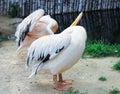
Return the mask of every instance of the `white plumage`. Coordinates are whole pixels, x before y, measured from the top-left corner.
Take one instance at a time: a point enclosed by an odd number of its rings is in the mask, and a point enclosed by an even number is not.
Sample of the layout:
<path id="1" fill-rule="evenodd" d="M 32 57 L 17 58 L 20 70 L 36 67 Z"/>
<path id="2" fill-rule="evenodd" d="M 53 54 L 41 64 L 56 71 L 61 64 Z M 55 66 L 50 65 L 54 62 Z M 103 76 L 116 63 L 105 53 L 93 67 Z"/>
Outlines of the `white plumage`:
<path id="1" fill-rule="evenodd" d="M 77 62 L 80 58 L 85 48 L 85 44 L 87 36 L 86 33 L 85 29 L 81 26 L 74 26 L 72 25 L 76 25 L 81 18 L 82 16 L 82 12 L 80 13 L 76 19 L 72 24 L 71 27 L 69 27 L 59 34 L 55 34 L 52 32 L 55 32 L 57 30 L 58 26 L 57 22 L 52 18 L 48 15 L 43 16 L 44 14 L 44 10 L 40 9 L 38 9 L 23 20 L 18 26 L 15 35 L 17 37 L 18 45 L 20 46 L 18 49 L 18 50 L 23 47 L 30 46 L 28 52 L 27 57 L 27 61 L 26 66 L 28 67 L 32 62 L 34 63 L 33 65 L 32 72 L 30 76 L 30 77 L 36 74 L 37 74 L 38 71 L 46 73 L 49 73 L 53 75 L 53 79 L 55 86 L 53 87 L 57 90 L 68 90 L 68 89 L 65 84 L 70 84 L 73 82 L 69 80 L 66 80 L 66 81 L 62 79 L 62 73 L 70 68 L 75 64 L 77 63 Z M 41 37 L 40 36 L 42 35 L 46 35 L 47 36 Z M 58 77 L 60 79 L 57 79 L 57 75 Z M 51 34 L 52 35 L 47 35 L 49 34 Z M 41 38 L 37 39 L 39 37 L 40 37 Z M 22 41 L 22 45 L 21 43 Z"/>
<path id="2" fill-rule="evenodd" d="M 18 49 L 18 50 L 22 48 L 23 47 L 30 46 L 31 43 L 38 38 L 43 35 L 54 34 L 58 28 L 58 24 L 56 20 L 50 17 L 50 15 L 44 15 L 44 11 L 43 9 L 39 9 L 35 11 L 29 15 L 18 25 L 15 35 L 17 39 L 15 40 L 18 42 L 18 46 L 20 46 Z"/>
<path id="3" fill-rule="evenodd" d="M 53 35 L 48 35 L 40 38 L 34 41 L 31 45 L 28 51 L 27 62 L 27 66 L 29 66 L 32 61 L 36 61 L 36 63 L 34 64 L 31 76 L 37 73 L 37 71 L 46 71 L 46 70 L 53 75 L 61 74 L 62 73 L 73 66 L 73 65 L 77 63 L 81 56 L 85 48 L 85 44 L 87 36 L 86 33 L 85 29 L 81 26 L 71 26 L 64 30 L 62 33 Z M 58 85 L 54 87 L 57 89 L 59 88 L 59 85 L 57 84 Z M 63 87 L 62 89 L 59 90 L 63 90 Z M 55 79 L 54 81 L 56 81 Z"/>
<path id="4" fill-rule="evenodd" d="M 27 65 L 28 67 L 31 62 L 32 62 L 33 58 L 35 61 L 39 61 L 39 64 L 36 64 L 35 65 L 36 67 L 33 68 L 33 70 L 37 69 L 38 65 L 37 67 L 36 65 L 42 64 L 40 63 L 44 63 L 48 61 L 49 60 L 54 60 L 55 57 L 60 54 L 61 51 L 65 49 L 70 45 L 71 39 L 71 35 L 69 34 L 58 34 L 54 35 L 50 35 L 42 38 L 37 39 L 36 41 L 32 43 L 29 49 L 28 54 L 27 61 Z M 34 70 L 32 74 L 35 74 L 36 70 L 35 72 Z M 44 65 L 43 67 L 40 68 L 45 69 Z M 50 69 L 48 68 L 47 67 L 46 65 L 46 68 L 47 69 Z M 48 65 L 49 68 L 50 66 Z"/>
<path id="5" fill-rule="evenodd" d="M 26 29 L 28 29 L 27 32 L 32 31 L 32 30 L 38 19 L 42 17 L 44 14 L 44 10 L 43 9 L 39 9 L 35 11 L 28 16 L 18 25 L 15 35 L 17 37 L 16 41 L 19 41 L 22 35 L 22 34 L 26 32 Z"/>

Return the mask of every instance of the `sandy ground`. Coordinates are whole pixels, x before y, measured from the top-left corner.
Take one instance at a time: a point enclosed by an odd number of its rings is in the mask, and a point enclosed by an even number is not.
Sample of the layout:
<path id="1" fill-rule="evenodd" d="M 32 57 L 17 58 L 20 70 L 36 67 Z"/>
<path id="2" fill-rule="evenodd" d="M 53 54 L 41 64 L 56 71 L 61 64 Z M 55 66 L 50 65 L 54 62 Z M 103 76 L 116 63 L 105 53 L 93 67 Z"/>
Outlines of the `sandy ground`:
<path id="1" fill-rule="evenodd" d="M 59 94 L 60 91 L 57 91 L 52 88 L 53 84 L 52 80 L 52 76 L 47 74 L 43 75 L 37 75 L 37 76 L 30 79 L 28 79 L 29 74 L 30 76 L 31 71 L 26 69 L 24 63 L 19 61 L 16 55 L 16 51 L 17 47 L 15 41 L 11 40 L 12 41 L 6 41 L 0 42 L 0 94 Z M 111 67 L 119 60 L 120 60 L 120 58 L 114 57 L 108 57 L 104 58 L 92 58 L 94 59 L 88 58 L 82 59 L 73 67 L 69 70 L 64 73 L 63 75 L 65 79 L 70 79 L 74 80 L 73 84 L 69 86 L 72 87 L 76 90 L 78 90 L 81 92 L 79 93 L 88 94 L 109 94 L 110 89 L 115 88 L 116 88 L 120 89 L 120 80 L 119 82 L 120 76 L 120 72 L 114 71 L 113 71 Z M 103 82 L 98 80 L 99 76 L 100 78 L 101 76 L 105 76 L 107 79 L 108 80 Z"/>

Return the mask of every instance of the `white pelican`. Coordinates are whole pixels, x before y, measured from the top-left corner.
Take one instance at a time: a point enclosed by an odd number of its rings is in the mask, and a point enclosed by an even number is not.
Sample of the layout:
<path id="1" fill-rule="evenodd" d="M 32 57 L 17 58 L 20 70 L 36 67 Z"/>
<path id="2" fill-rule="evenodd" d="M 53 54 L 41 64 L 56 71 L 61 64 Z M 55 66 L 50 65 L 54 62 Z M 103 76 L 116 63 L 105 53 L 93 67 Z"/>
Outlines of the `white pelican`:
<path id="1" fill-rule="evenodd" d="M 40 72 L 49 73 L 53 75 L 53 80 L 55 84 L 54 87 L 54 89 L 59 90 L 67 90 L 70 88 L 66 87 L 67 84 L 71 84 L 73 82 L 69 80 L 68 81 L 63 80 L 62 75 L 62 73 L 70 68 L 75 64 L 77 63 L 81 56 L 85 48 L 86 38 L 87 40 L 86 30 L 81 26 L 71 26 L 64 30 L 62 33 L 58 34 L 54 34 L 45 36 L 38 39 L 33 42 L 29 48 L 28 51 L 26 64 L 27 68 L 34 60 L 34 65 L 32 69 L 32 73 L 31 73 L 30 77 L 36 74 L 37 74 L 38 70 Z M 57 79 L 57 74 L 59 78 L 59 80 L 57 80 Z"/>
<path id="2" fill-rule="evenodd" d="M 17 37 L 16 41 L 17 40 L 19 48 L 18 49 L 25 47 L 31 46 L 30 45 L 31 43 L 39 37 L 43 35 L 54 34 L 58 28 L 58 24 L 55 19 L 52 18 L 48 15 L 44 15 L 44 11 L 43 9 L 39 9 L 35 11 L 28 16 L 18 25 L 15 35 Z M 22 41 L 22 45 L 21 43 Z"/>

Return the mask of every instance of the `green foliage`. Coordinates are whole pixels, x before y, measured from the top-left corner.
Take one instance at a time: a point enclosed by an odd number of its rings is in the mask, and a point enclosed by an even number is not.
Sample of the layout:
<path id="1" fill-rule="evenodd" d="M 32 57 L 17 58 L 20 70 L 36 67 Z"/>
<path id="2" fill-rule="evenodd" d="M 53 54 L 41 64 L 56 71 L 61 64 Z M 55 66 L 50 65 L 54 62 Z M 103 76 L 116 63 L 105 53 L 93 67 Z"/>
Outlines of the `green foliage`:
<path id="1" fill-rule="evenodd" d="M 120 61 L 117 62 L 117 63 L 113 65 L 113 69 L 116 70 L 120 71 Z"/>
<path id="2" fill-rule="evenodd" d="M 88 94 L 86 93 L 81 93 L 77 90 L 75 90 L 72 88 L 69 89 L 69 90 L 58 94 Z"/>
<path id="3" fill-rule="evenodd" d="M 18 3 L 17 2 L 12 4 L 11 4 L 9 12 L 9 15 L 12 17 L 16 17 L 18 15 L 19 9 Z"/>
<path id="4" fill-rule="evenodd" d="M 120 91 L 116 88 L 111 90 L 110 90 L 109 94 L 120 94 Z"/>
<path id="5" fill-rule="evenodd" d="M 106 77 L 102 76 L 98 78 L 100 81 L 106 81 L 107 80 Z"/>
<path id="6" fill-rule="evenodd" d="M 79 94 L 79 91 L 78 90 L 76 91 L 73 90 L 73 88 L 70 88 L 68 91 L 60 93 L 61 94 Z"/>
<path id="7" fill-rule="evenodd" d="M 120 44 L 113 44 L 115 45 L 108 43 L 110 42 L 96 41 L 92 41 L 94 42 L 88 41 L 86 46 L 85 53 L 87 55 L 91 55 L 93 57 L 99 57 L 112 56 L 120 56 Z"/>

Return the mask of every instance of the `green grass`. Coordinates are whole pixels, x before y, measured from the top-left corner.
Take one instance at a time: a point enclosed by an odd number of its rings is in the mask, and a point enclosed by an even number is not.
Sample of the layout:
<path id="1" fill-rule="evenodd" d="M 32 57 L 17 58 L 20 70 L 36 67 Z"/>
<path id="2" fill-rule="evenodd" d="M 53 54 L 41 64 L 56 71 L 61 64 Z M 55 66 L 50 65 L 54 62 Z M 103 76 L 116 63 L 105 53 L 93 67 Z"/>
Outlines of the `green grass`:
<path id="1" fill-rule="evenodd" d="M 99 57 L 114 56 L 118 56 L 116 57 L 120 56 L 120 44 L 113 44 L 115 45 L 108 43 L 110 42 L 96 41 L 87 41 L 86 47 L 84 55 L 90 55 L 92 57 Z"/>
<path id="2" fill-rule="evenodd" d="M 60 93 L 61 94 L 80 94 L 78 90 L 74 91 L 76 90 L 72 90 L 74 89 L 72 88 L 67 91 Z"/>
<path id="3" fill-rule="evenodd" d="M 111 90 L 110 90 L 109 94 L 120 94 L 120 91 L 116 88 Z"/>
<path id="4" fill-rule="evenodd" d="M 117 63 L 113 65 L 113 69 L 116 70 L 120 71 L 120 61 L 117 62 Z"/>
<path id="5" fill-rule="evenodd" d="M 102 76 L 97 79 L 101 81 L 106 81 L 107 80 L 106 77 Z"/>
<path id="6" fill-rule="evenodd" d="M 72 88 L 69 89 L 69 90 L 58 94 L 89 94 L 87 93 L 80 93 L 79 90 L 75 90 Z"/>

